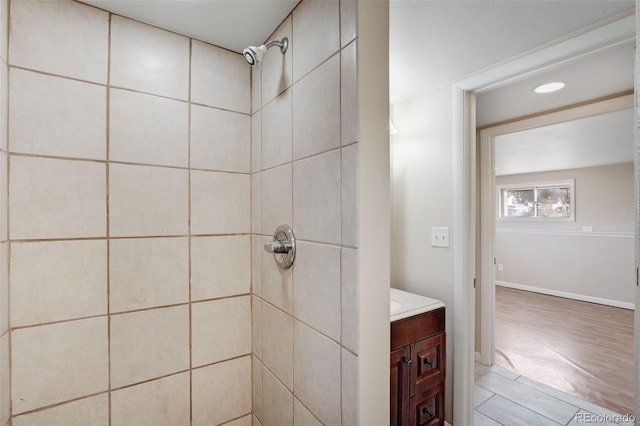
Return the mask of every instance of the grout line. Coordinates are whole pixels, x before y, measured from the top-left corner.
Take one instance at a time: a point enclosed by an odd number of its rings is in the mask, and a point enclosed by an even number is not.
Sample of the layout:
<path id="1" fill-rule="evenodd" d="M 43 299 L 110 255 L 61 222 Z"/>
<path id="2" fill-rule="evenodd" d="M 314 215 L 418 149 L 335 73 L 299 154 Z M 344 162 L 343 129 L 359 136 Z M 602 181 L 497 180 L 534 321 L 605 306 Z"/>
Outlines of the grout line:
<path id="1" fill-rule="evenodd" d="M 106 241 L 107 295 L 107 339 L 108 373 L 108 424 L 111 425 L 112 421 L 112 368 L 111 353 L 112 349 L 111 342 L 111 306 L 110 302 L 111 286 L 110 280 L 111 276 L 110 263 L 111 265 L 110 253 L 111 249 L 110 236 L 111 231 L 110 226 L 110 195 L 109 191 L 110 173 L 110 124 L 111 90 L 109 87 L 111 76 L 112 25 L 113 13 L 108 15 L 108 35 L 107 58 L 107 78 L 106 101 L 106 144 L 105 148 L 106 172 L 106 193 L 105 197 L 106 207 Z"/>
<path id="2" fill-rule="evenodd" d="M 100 241 L 105 240 L 106 242 L 107 236 L 102 237 L 73 237 L 65 238 L 61 237 L 57 238 L 23 239 L 10 239 L 6 241 L 14 243 L 32 243 L 55 242 L 91 241 Z M 111 240 L 123 240 L 146 239 L 163 239 L 186 238 L 190 236 L 186 234 L 184 235 L 164 235 L 142 236 L 112 236 L 108 238 Z M 238 233 L 236 234 L 192 234 L 191 236 L 195 238 L 230 237 L 240 237 L 244 236 L 251 237 L 251 233 Z"/>
<path id="3" fill-rule="evenodd" d="M 14 417 L 19 417 L 39 412 L 69 404 L 109 393 L 109 390 L 105 390 L 100 392 L 85 395 L 68 400 L 63 401 L 29 410 L 18 414 L 14 415 Z"/>
<path id="4" fill-rule="evenodd" d="M 188 142 L 187 146 L 188 182 L 188 194 L 187 198 L 188 204 L 188 252 L 189 266 L 188 270 L 189 312 L 189 403 L 189 423 L 193 424 L 193 321 L 192 298 L 192 280 L 193 276 L 192 271 L 192 228 L 191 224 L 192 220 L 192 173 L 191 168 L 192 120 L 192 114 L 193 104 L 191 103 L 192 91 L 193 41 L 193 39 L 189 39 L 189 60 L 188 103 Z"/>
<path id="5" fill-rule="evenodd" d="M 12 348 L 13 344 L 13 333 L 11 329 L 11 258 L 12 246 L 10 240 L 10 204 L 9 200 L 10 194 L 10 164 L 9 145 L 10 123 L 9 119 L 10 115 L 10 75 L 8 66 L 10 55 L 10 33 L 11 1 L 7 1 L 7 26 L 6 63 L 2 65 L 5 69 L 7 82 L 6 91 L 6 99 L 3 100 L 6 108 L 6 112 L 4 119 L 6 120 L 5 139 L 6 158 L 4 160 L 6 168 L 6 175 L 1 177 L 6 178 L 6 186 L 1 189 L 6 197 L 6 205 L 3 212 L 6 216 L 5 229 L 1 230 L 6 234 L 7 243 L 6 250 L 6 259 L 1 260 L 4 264 L 7 270 L 7 312 L 8 356 L 8 388 L 9 405 L 8 418 L 8 425 L 10 426 L 13 421 L 13 375 L 11 374 L 13 362 Z"/>

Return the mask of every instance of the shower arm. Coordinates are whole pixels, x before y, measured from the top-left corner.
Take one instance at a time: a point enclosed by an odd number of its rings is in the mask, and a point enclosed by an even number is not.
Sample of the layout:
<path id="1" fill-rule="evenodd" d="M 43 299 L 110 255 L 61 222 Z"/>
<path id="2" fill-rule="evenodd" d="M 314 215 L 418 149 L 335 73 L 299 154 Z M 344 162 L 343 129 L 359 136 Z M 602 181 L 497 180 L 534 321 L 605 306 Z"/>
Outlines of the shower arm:
<path id="1" fill-rule="evenodd" d="M 288 38 L 284 37 L 281 41 L 277 40 L 272 41 L 268 43 L 264 46 L 268 49 L 275 46 L 279 47 L 281 52 L 283 54 L 287 51 L 288 47 Z"/>

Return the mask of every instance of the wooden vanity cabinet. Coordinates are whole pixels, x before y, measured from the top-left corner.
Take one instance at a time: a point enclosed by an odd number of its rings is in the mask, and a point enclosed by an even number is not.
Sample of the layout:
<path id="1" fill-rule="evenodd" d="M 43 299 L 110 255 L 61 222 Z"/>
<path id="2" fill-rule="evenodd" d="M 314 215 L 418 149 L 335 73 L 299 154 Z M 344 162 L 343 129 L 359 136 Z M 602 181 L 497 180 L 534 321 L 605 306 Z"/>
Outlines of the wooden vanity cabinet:
<path id="1" fill-rule="evenodd" d="M 445 350 L 445 308 L 440 308 L 435 310 L 399 320 L 391 323 L 391 350 L 390 365 L 391 369 L 390 402 L 390 426 L 429 426 L 444 425 L 444 408 Z"/>

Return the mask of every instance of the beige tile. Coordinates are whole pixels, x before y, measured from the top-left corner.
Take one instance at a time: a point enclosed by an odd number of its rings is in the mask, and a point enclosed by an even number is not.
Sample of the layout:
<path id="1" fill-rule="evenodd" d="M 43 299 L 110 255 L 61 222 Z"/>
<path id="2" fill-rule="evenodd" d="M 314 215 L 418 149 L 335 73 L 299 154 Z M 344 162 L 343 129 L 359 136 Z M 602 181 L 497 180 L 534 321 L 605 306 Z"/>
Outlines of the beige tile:
<path id="1" fill-rule="evenodd" d="M 340 247 L 298 242 L 293 276 L 294 288 L 294 316 L 339 342 L 341 334 L 341 266 Z"/>
<path id="2" fill-rule="evenodd" d="M 111 316 L 111 387 L 115 388 L 163 376 L 189 368 L 189 311 L 187 305 Z"/>
<path id="3" fill-rule="evenodd" d="M 268 304 L 263 304 L 263 313 L 262 320 L 263 328 L 262 333 L 263 335 L 262 360 L 265 366 L 271 370 L 289 389 L 293 389 L 293 318 Z"/>
<path id="4" fill-rule="evenodd" d="M 192 102 L 243 113 L 251 113 L 251 82 L 250 69 L 242 55 L 208 44 L 193 39 L 192 50 L 191 91 L 191 98 Z"/>
<path id="5" fill-rule="evenodd" d="M 127 88 L 143 92 L 184 100 L 188 100 L 189 76 L 189 39 L 179 35 L 113 14 L 111 21 L 111 61 L 110 84 L 114 86 Z"/>
<path id="6" fill-rule="evenodd" d="M 7 213 L 8 207 L 8 155 L 4 152 L 0 152 L 0 209 L 2 209 L 0 215 L 0 241 L 8 241 L 8 217 Z"/>
<path id="7" fill-rule="evenodd" d="M 154 238 L 152 239 L 115 239 L 110 241 L 110 312 L 117 312 L 189 302 L 189 243 L 188 238 Z"/>
<path id="8" fill-rule="evenodd" d="M 358 4 L 357 0 L 340 0 L 341 40 L 341 46 L 344 47 L 357 36 L 357 10 Z"/>
<path id="9" fill-rule="evenodd" d="M 262 136 L 261 140 L 262 144 L 262 170 L 292 161 L 292 91 L 288 90 L 263 108 L 262 113 Z"/>
<path id="10" fill-rule="evenodd" d="M 340 382 L 341 372 L 340 347 L 336 344 L 300 322 L 296 321 L 294 327 L 294 388 L 297 396 L 313 413 L 323 424 L 332 425 L 341 424 L 341 399 Z"/>
<path id="11" fill-rule="evenodd" d="M 266 367 L 263 371 L 263 416 L 262 423 L 265 425 L 293 425 L 294 418 L 293 414 L 293 395 Z"/>
<path id="12" fill-rule="evenodd" d="M 8 13 L 9 15 L 8 6 L 8 0 L 1 0 L 0 3 L 0 41 L 2 45 L 0 45 L 0 59 L 4 60 L 4 62 L 8 62 L 7 59 L 8 19 Z"/>
<path id="13" fill-rule="evenodd" d="M 251 152 L 252 162 L 251 172 L 259 172 L 262 168 L 262 111 L 258 111 L 252 115 L 251 140 L 251 146 L 252 150 Z"/>
<path id="14" fill-rule="evenodd" d="M 359 245 L 358 223 L 359 211 L 359 144 L 355 144 L 342 149 L 342 244 L 347 246 L 356 247 Z"/>
<path id="15" fill-rule="evenodd" d="M 107 244 L 105 239 L 95 241 L 68 241 L 13 243 L 11 247 L 11 322 L 14 327 L 107 314 Z"/>
<path id="16" fill-rule="evenodd" d="M 9 75 L 8 66 L 0 61 L 0 117 L 4 117 L 0 121 L 0 148 L 7 150 L 7 133 L 8 129 L 7 127 L 8 119 L 5 117 L 8 117 L 8 96 L 9 88 L 8 83 Z M 0 4 L 5 3 L 9 0 L 0 0 Z"/>
<path id="17" fill-rule="evenodd" d="M 252 426 L 262 426 L 262 424 L 255 415 L 254 415 L 252 419 Z"/>
<path id="18" fill-rule="evenodd" d="M 272 235 L 280 224 L 291 224 L 293 215 L 292 210 L 292 168 L 291 163 L 283 166 L 268 170 L 262 173 L 262 232 L 268 235 Z"/>
<path id="19" fill-rule="evenodd" d="M 262 320 L 263 304 L 262 300 L 257 297 L 252 296 L 252 351 L 257 357 L 262 358 Z"/>
<path id="20" fill-rule="evenodd" d="M 251 181 L 252 185 L 251 189 L 252 203 L 251 201 L 252 217 L 251 219 L 252 223 L 252 233 L 257 234 L 261 233 L 262 211 L 262 173 L 257 173 L 251 175 Z"/>
<path id="21" fill-rule="evenodd" d="M 358 377 L 359 372 L 358 358 L 346 350 L 342 348 L 342 382 L 341 386 L 342 392 L 342 425 L 355 425 L 359 424 L 358 417 L 359 398 Z"/>
<path id="22" fill-rule="evenodd" d="M 248 356 L 193 370 L 192 386 L 193 426 L 219 424 L 251 412 L 251 357 Z"/>
<path id="23" fill-rule="evenodd" d="M 294 398 L 294 426 L 322 426 L 318 419 L 314 417 L 312 413 L 307 410 L 300 402 L 298 399 Z"/>
<path id="24" fill-rule="evenodd" d="M 110 130 L 109 139 L 110 161 L 116 161 L 188 167 L 189 118 L 188 103 L 124 90 L 110 89 Z"/>
<path id="25" fill-rule="evenodd" d="M 191 167 L 196 168 L 223 171 L 242 172 L 247 173 L 251 171 L 251 116 L 212 108 L 193 105 L 191 111 Z"/>
<path id="26" fill-rule="evenodd" d="M 262 294 L 262 254 L 263 248 L 262 241 L 262 237 L 253 234 L 252 239 L 252 293 L 261 296 Z"/>
<path id="27" fill-rule="evenodd" d="M 358 353 L 359 308 L 358 254 L 358 251 L 354 249 L 342 248 L 342 268 L 341 275 L 342 283 L 341 287 L 342 301 L 342 344 L 353 352 Z"/>
<path id="28" fill-rule="evenodd" d="M 293 32 L 295 36 L 295 42 L 293 46 L 293 68 L 294 82 L 299 79 L 337 51 L 340 47 L 339 2 L 335 0 L 311 1 L 303 2 L 293 11 Z"/>
<path id="29" fill-rule="evenodd" d="M 108 384 L 108 351 L 107 318 L 101 317 L 51 325 L 14 330 L 11 341 L 12 409 L 13 416 L 26 411 L 107 390 Z"/>
<path id="30" fill-rule="evenodd" d="M 264 106 L 278 95 L 291 86 L 293 82 L 292 75 L 293 51 L 292 47 L 294 42 L 292 30 L 291 18 L 289 16 L 272 35 L 269 41 L 276 40 L 281 41 L 284 37 L 288 37 L 289 45 L 287 52 L 283 55 L 277 46 L 272 48 L 265 54 L 261 63 L 262 73 L 262 105 Z"/>
<path id="31" fill-rule="evenodd" d="M 111 425 L 116 426 L 140 425 L 169 426 L 190 425 L 190 405 L 189 401 L 190 389 L 190 378 L 187 372 L 112 392 L 111 401 Z"/>
<path id="32" fill-rule="evenodd" d="M 329 243 L 339 244 L 341 240 L 341 160 L 339 151 L 335 151 L 294 163 L 293 177 L 294 227 L 297 238 Z"/>
<path id="33" fill-rule="evenodd" d="M 259 359 L 254 356 L 252 359 L 252 390 L 253 412 L 255 416 L 259 419 L 263 418 L 263 375 L 263 366 Z"/>
<path id="34" fill-rule="evenodd" d="M 0 336 L 6 332 L 9 328 L 9 290 L 8 267 L 9 263 L 8 254 L 8 243 L 4 242 L 0 244 Z"/>
<path id="35" fill-rule="evenodd" d="M 217 173 L 213 172 L 191 171 L 191 234 L 217 234 L 246 233 L 250 232 L 251 213 L 250 204 L 250 176 L 241 174 Z"/>
<path id="36" fill-rule="evenodd" d="M 108 397 L 107 392 L 99 395 L 79 400 L 45 410 L 19 416 L 12 419 L 12 426 L 49 426 L 53 425 L 76 426 L 109 426 L 109 412 Z"/>
<path id="37" fill-rule="evenodd" d="M 194 367 L 208 364 L 252 353 L 251 352 L 251 301 L 249 295 L 192 304 L 192 363 Z"/>
<path id="38" fill-rule="evenodd" d="M 10 417 L 10 373 L 9 350 L 9 333 L 4 333 L 0 335 L 0 424 L 5 425 Z"/>
<path id="39" fill-rule="evenodd" d="M 11 5 L 10 44 L 11 64 L 24 67 L 101 83 L 107 83 L 107 60 L 109 16 L 107 12 L 74 1 L 55 1 L 39 0 L 37 1 L 13 1 Z"/>
<path id="40" fill-rule="evenodd" d="M 250 293 L 251 272 L 250 268 L 251 260 L 250 235 L 244 236 L 196 237 L 191 239 L 192 261 L 192 277 L 191 294 L 192 300 L 201 300 Z"/>
<path id="41" fill-rule="evenodd" d="M 224 424 L 224 426 L 251 426 L 252 422 L 252 415 L 250 414 L 248 415 L 240 418 Z"/>
<path id="42" fill-rule="evenodd" d="M 11 151 L 24 153 L 92 159 L 106 159 L 106 89 L 101 86 L 21 70 L 13 68 L 10 73 L 10 93 L 9 138 Z"/>
<path id="43" fill-rule="evenodd" d="M 268 253 L 262 249 L 261 252 L 261 290 L 263 299 L 289 313 L 292 313 L 292 296 L 293 292 L 292 283 L 292 268 L 286 269 L 282 269 L 277 266 L 273 254 Z M 272 237 L 263 237 L 261 246 L 272 240 Z"/>
<path id="44" fill-rule="evenodd" d="M 109 196 L 110 210 L 109 215 L 111 236 L 129 236 L 186 235 L 188 231 L 188 217 L 189 213 L 188 198 L 188 171 L 155 167 L 112 164 L 110 168 L 109 181 Z"/>
<path id="45" fill-rule="evenodd" d="M 354 42 L 341 51 L 341 136 L 342 144 L 344 145 L 359 141 L 359 112 L 358 89 L 357 66 L 357 42 Z M 347 3 L 356 3 L 351 1 L 347 1 Z"/>
<path id="46" fill-rule="evenodd" d="M 58 238 L 91 237 L 104 237 L 106 233 L 106 173 L 104 164 L 89 162 L 11 156 L 10 200 L 11 232 L 11 239 Z"/>
<path id="47" fill-rule="evenodd" d="M 336 148 L 340 145 L 340 55 L 334 55 L 331 59 L 323 64 L 296 84 L 293 89 L 293 158 L 298 159 Z"/>
<path id="48" fill-rule="evenodd" d="M 261 85 L 262 75 L 262 67 L 251 67 L 251 91 L 252 107 L 251 112 L 254 113 L 260 110 L 262 106 L 262 89 Z"/>

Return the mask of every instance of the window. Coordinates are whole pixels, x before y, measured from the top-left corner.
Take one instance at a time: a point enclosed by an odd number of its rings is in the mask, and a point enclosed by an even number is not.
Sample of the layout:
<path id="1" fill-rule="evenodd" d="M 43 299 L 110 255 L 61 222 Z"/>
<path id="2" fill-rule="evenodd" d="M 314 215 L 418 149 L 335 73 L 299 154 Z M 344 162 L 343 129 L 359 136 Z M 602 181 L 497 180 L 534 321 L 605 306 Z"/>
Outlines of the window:
<path id="1" fill-rule="evenodd" d="M 503 185 L 498 186 L 499 214 L 499 219 L 514 219 L 518 220 L 527 219 L 541 219 L 574 220 L 574 180 L 570 181 L 515 184 Z"/>

